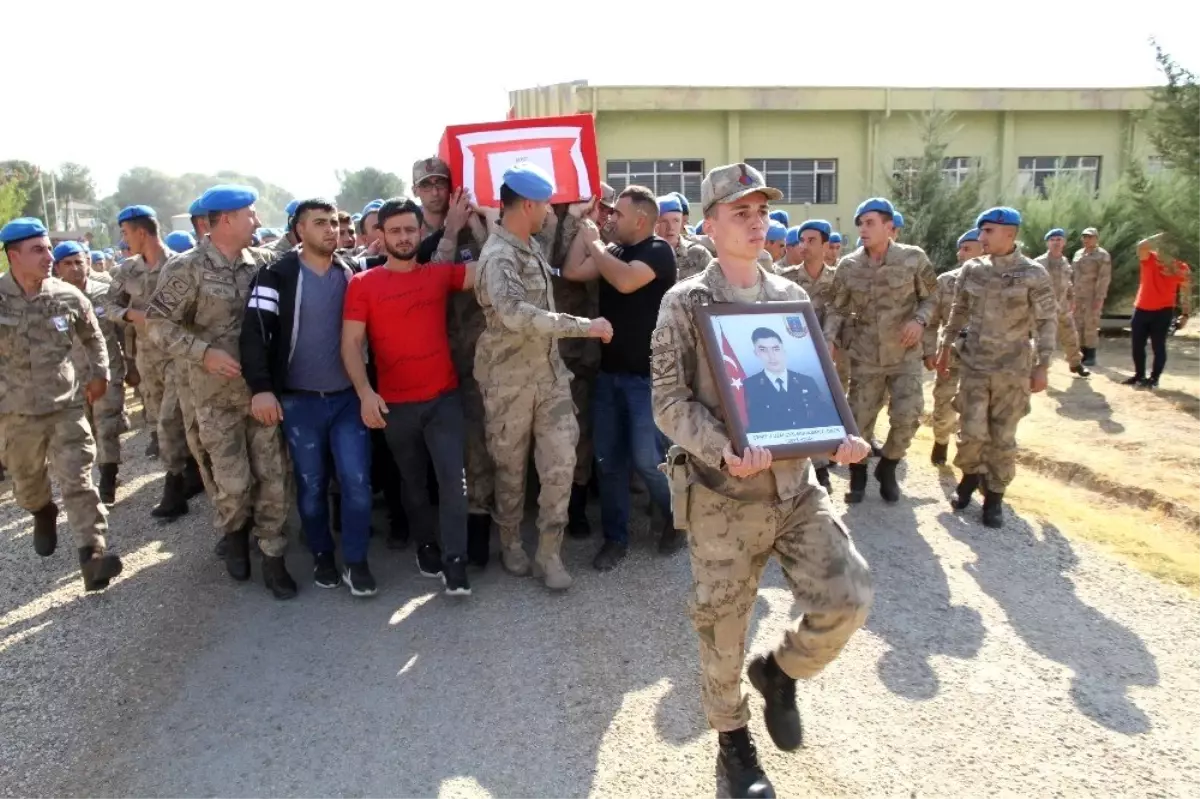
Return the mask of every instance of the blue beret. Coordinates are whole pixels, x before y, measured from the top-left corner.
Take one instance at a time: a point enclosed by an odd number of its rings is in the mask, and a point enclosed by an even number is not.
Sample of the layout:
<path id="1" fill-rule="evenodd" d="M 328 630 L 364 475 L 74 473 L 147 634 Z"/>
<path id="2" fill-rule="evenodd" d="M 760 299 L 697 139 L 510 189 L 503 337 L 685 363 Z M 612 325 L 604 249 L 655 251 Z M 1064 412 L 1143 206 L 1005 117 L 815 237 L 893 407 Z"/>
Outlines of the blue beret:
<path id="1" fill-rule="evenodd" d="M 111 256 L 115 255 L 114 254 L 114 249 L 112 248 L 105 248 L 103 251 L 106 255 Z"/>
<path id="2" fill-rule="evenodd" d="M 829 243 L 837 243 L 839 244 L 843 242 L 843 238 L 841 233 L 836 231 L 831 231 L 829 238 Z"/>
<path id="3" fill-rule="evenodd" d="M 832 233 L 832 228 L 829 222 L 819 219 L 815 219 L 806 221 L 799 226 L 799 234 L 807 230 L 816 230 L 822 233 L 827 241 Z"/>
<path id="4" fill-rule="evenodd" d="M 288 203 L 285 209 L 286 216 L 290 219 L 295 213 L 296 209 L 299 204 L 299 200 L 293 200 Z"/>
<path id="5" fill-rule="evenodd" d="M 128 250 L 129 248 L 128 244 L 125 240 L 121 239 L 118 243 L 118 250 Z"/>
<path id="6" fill-rule="evenodd" d="M 356 213 L 351 215 L 351 219 L 353 223 L 357 223 L 357 222 L 361 221 L 363 215 L 360 213 Z"/>
<path id="7" fill-rule="evenodd" d="M 976 227 L 981 229 L 984 224 L 989 223 L 1007 226 L 1019 227 L 1021 223 L 1021 218 L 1020 214 L 1017 210 L 1010 207 L 994 207 L 983 212 L 976 220 Z"/>
<path id="8" fill-rule="evenodd" d="M 898 211 L 893 214 L 893 224 L 895 228 L 900 229 L 904 227 L 905 223 L 904 216 Z"/>
<path id="9" fill-rule="evenodd" d="M 663 214 L 673 212 L 682 213 L 682 206 L 675 195 L 667 195 L 662 197 L 657 198 L 658 208 L 658 214 Z"/>
<path id="10" fill-rule="evenodd" d="M 189 216 L 193 217 L 206 215 L 207 213 L 202 204 L 201 199 L 203 198 L 198 198 L 190 204 L 188 211 Z"/>
<path id="11" fill-rule="evenodd" d="M 119 224 L 133 219 L 143 217 L 156 218 L 156 212 L 150 206 L 144 205 L 134 205 L 123 208 L 119 213 L 117 219 Z"/>
<path id="12" fill-rule="evenodd" d="M 78 242 L 72 241 L 64 241 L 54 247 L 52 251 L 52 256 L 55 263 L 63 259 L 74 255 L 83 253 L 84 249 Z M 98 253 L 93 253 L 91 257 L 95 260 Z"/>
<path id="13" fill-rule="evenodd" d="M 8 244 L 27 239 L 46 235 L 48 231 L 39 219 L 31 217 L 22 217 L 11 220 L 0 229 L 0 243 Z"/>
<path id="14" fill-rule="evenodd" d="M 798 225 L 787 229 L 785 240 L 786 245 L 791 246 L 799 244 L 801 228 Z"/>
<path id="15" fill-rule="evenodd" d="M 679 202 L 683 212 L 685 215 L 690 213 L 689 204 L 685 196 L 680 192 L 676 191 L 671 193 Z"/>
<path id="16" fill-rule="evenodd" d="M 785 228 L 790 224 L 788 213 L 784 210 L 780 209 L 769 212 L 769 219 L 776 221 L 783 225 Z"/>
<path id="17" fill-rule="evenodd" d="M 871 198 L 862 202 L 856 209 L 854 216 L 854 221 L 857 226 L 862 215 L 871 212 L 878 212 L 886 215 L 894 219 L 896 213 L 893 204 L 885 198 Z"/>
<path id="18" fill-rule="evenodd" d="M 258 192 L 253 188 L 248 186 L 224 184 L 220 184 L 212 187 L 205 191 L 199 200 L 200 206 L 205 212 L 228 212 L 240 210 L 254 204 L 258 198 Z"/>
<path id="19" fill-rule="evenodd" d="M 704 234 L 704 229 L 705 223 L 704 219 L 700 219 L 693 227 L 693 234 L 698 236 Z"/>
<path id="20" fill-rule="evenodd" d="M 771 220 L 766 233 L 766 241 L 770 242 L 781 241 L 785 241 L 787 236 L 787 229 L 785 225 L 775 220 Z"/>
<path id="21" fill-rule="evenodd" d="M 195 246 L 195 239 L 191 233 L 184 231 L 175 231 L 165 236 L 165 245 L 174 252 L 179 253 L 187 252 Z"/>
<path id="22" fill-rule="evenodd" d="M 100 262 L 104 261 L 104 253 L 97 251 L 93 251 L 91 254 L 91 260 L 93 263 Z"/>
<path id="23" fill-rule="evenodd" d="M 1066 238 L 1065 230 L 1061 228 L 1055 228 L 1050 230 L 1046 233 L 1044 237 L 1044 241 L 1056 236 Z"/>
<path id="24" fill-rule="evenodd" d="M 529 162 L 521 162 L 511 167 L 504 172 L 502 180 L 516 195 L 535 202 L 547 202 L 553 196 L 555 189 L 554 183 L 548 174 L 538 166 Z"/>
<path id="25" fill-rule="evenodd" d="M 979 237 L 979 232 L 977 228 L 973 228 L 962 234 L 957 241 L 957 246 L 961 247 L 965 242 L 978 241 Z"/>
<path id="26" fill-rule="evenodd" d="M 377 199 L 366 204 L 362 210 L 361 217 L 364 217 L 379 210 L 383 204 L 383 200 Z"/>

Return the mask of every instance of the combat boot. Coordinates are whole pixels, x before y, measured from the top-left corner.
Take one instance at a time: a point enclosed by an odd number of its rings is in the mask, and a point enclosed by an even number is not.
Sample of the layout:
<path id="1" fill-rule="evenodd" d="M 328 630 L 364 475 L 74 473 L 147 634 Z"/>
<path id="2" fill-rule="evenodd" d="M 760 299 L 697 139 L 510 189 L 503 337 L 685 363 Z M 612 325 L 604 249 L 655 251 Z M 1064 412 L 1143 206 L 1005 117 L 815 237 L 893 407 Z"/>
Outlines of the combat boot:
<path id="1" fill-rule="evenodd" d="M 830 481 L 829 470 L 827 466 L 822 466 L 815 469 L 816 478 L 819 484 L 826 490 L 827 494 L 832 494 L 831 482 Z"/>
<path id="2" fill-rule="evenodd" d="M 982 476 L 979 474 L 966 474 L 964 473 L 956 489 L 956 497 L 951 500 L 952 507 L 957 510 L 962 510 L 969 506 L 972 496 L 979 488 Z"/>
<path id="3" fill-rule="evenodd" d="M 983 524 L 987 527 L 995 529 L 999 529 L 1003 527 L 1003 492 L 986 491 L 984 501 L 982 514 Z"/>
<path id="4" fill-rule="evenodd" d="M 530 573 L 530 561 L 522 545 L 519 530 L 509 530 L 500 528 L 500 538 L 502 547 L 501 556 L 502 565 L 506 571 L 515 576 L 524 576 Z"/>
<path id="5" fill-rule="evenodd" d="M 888 503 L 895 503 L 899 501 L 901 494 L 896 477 L 896 469 L 900 460 L 885 458 L 881 458 L 874 471 L 874 475 L 879 483 L 880 496 Z"/>
<path id="6" fill-rule="evenodd" d="M 793 751 L 801 746 L 803 731 L 795 696 L 796 680 L 790 677 L 780 669 L 773 655 L 755 657 L 748 668 L 748 676 L 752 685 L 762 694 L 765 703 L 764 718 L 769 734 L 777 747 L 784 751 Z"/>
<path id="7" fill-rule="evenodd" d="M 224 536 L 224 560 L 228 574 L 235 580 L 240 581 L 250 580 L 251 574 L 249 543 L 251 524 L 249 522 L 241 528 Z"/>
<path id="8" fill-rule="evenodd" d="M 197 462 L 193 457 L 189 456 L 185 464 L 185 468 L 183 473 L 182 492 L 184 499 L 187 500 L 204 493 L 205 489 L 199 466 Z"/>
<path id="9" fill-rule="evenodd" d="M 943 466 L 947 464 L 948 448 L 948 443 L 939 443 L 935 442 L 931 454 L 931 463 L 936 466 Z"/>
<path id="10" fill-rule="evenodd" d="M 1091 373 L 1082 362 L 1070 367 L 1071 372 L 1081 377 L 1086 378 L 1090 376 Z"/>
<path id="11" fill-rule="evenodd" d="M 115 491 L 117 483 L 118 464 L 112 463 L 99 464 L 100 481 L 99 479 L 98 491 L 101 502 L 107 505 L 111 505 L 115 503 Z"/>
<path id="12" fill-rule="evenodd" d="M 146 457 L 157 458 L 159 454 L 159 448 L 157 432 L 150 432 L 150 439 L 144 453 Z"/>
<path id="13" fill-rule="evenodd" d="M 868 475 L 867 472 L 867 464 L 863 463 L 858 463 L 850 465 L 850 490 L 844 495 L 844 499 L 847 504 L 852 504 L 861 503 L 864 498 Z"/>
<path id="14" fill-rule="evenodd" d="M 472 513 L 468 515 L 467 528 L 467 559 L 470 564 L 482 569 L 487 567 L 490 557 L 491 515 L 487 514 Z"/>
<path id="15" fill-rule="evenodd" d="M 1087 347 L 1081 348 L 1083 356 L 1081 365 L 1091 367 L 1096 365 L 1096 348 Z"/>
<path id="16" fill-rule="evenodd" d="M 568 509 L 568 515 L 567 534 L 574 538 L 588 538 L 591 534 L 590 525 L 586 514 L 587 500 L 587 489 L 586 485 L 573 484 Z"/>
<path id="17" fill-rule="evenodd" d="M 717 768 L 719 780 L 725 780 L 729 796 L 735 799 L 773 799 L 776 795 L 772 784 L 763 769 L 758 759 L 756 751 L 747 726 L 728 732 L 720 732 L 718 738 L 719 747 Z"/>
<path id="18" fill-rule="evenodd" d="M 87 546 L 78 549 L 78 553 L 85 590 L 89 592 L 101 590 L 107 588 L 111 580 L 121 573 L 123 565 L 119 557 L 114 554 L 109 554 L 97 547 Z"/>
<path id="19" fill-rule="evenodd" d="M 49 557 L 55 552 L 57 544 L 57 519 L 58 507 L 51 501 L 37 511 L 32 513 L 34 521 L 33 542 L 36 553 L 42 557 Z"/>
<path id="20" fill-rule="evenodd" d="M 538 549 L 533 562 L 534 575 L 543 580 L 547 588 L 558 591 L 569 589 L 573 581 L 570 575 L 566 570 L 561 560 L 560 554 L 562 533 L 555 535 L 548 535 L 544 534 L 540 536 Z"/>
<path id="21" fill-rule="evenodd" d="M 272 593 L 276 599 L 283 600 L 294 598 L 297 593 L 297 585 L 287 570 L 283 556 L 275 557 L 264 555 L 262 561 L 262 571 L 264 584 Z"/>
<path id="22" fill-rule="evenodd" d="M 164 480 L 164 491 L 162 499 L 159 505 L 152 509 L 151 513 L 152 517 L 168 520 L 172 520 L 188 513 L 189 508 L 184 493 L 184 477 L 182 473 L 178 474 L 167 473 Z"/>

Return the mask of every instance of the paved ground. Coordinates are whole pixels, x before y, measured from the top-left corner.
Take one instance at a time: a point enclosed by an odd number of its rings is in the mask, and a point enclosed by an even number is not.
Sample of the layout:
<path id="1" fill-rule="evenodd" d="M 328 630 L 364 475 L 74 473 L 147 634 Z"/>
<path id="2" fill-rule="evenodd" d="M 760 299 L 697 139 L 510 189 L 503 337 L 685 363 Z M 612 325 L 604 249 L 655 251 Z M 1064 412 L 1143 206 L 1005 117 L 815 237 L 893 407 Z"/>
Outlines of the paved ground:
<path id="1" fill-rule="evenodd" d="M 470 600 L 449 599 L 416 573 L 410 553 L 373 552 L 382 594 L 367 602 L 303 585 L 298 600 L 279 604 L 257 582 L 234 586 L 212 554 L 207 501 L 196 501 L 188 519 L 162 527 L 145 516 L 160 487 L 153 463 L 133 459 L 113 515 L 114 538 L 126 557 L 126 574 L 103 596 L 83 596 L 70 546 L 44 562 L 32 552 L 28 523 L 5 487 L 0 512 L 0 793 L 5 795 L 712 796 L 715 735 L 706 731 L 698 700 L 696 646 L 684 609 L 690 574 L 685 554 L 666 561 L 654 554 L 644 520 L 635 555 L 616 573 L 601 576 L 586 567 L 595 543 L 571 543 L 566 557 L 578 580 L 566 596 L 550 596 L 535 583 L 488 570 Z M 807 747 L 789 756 L 772 749 L 752 701 L 761 751 L 781 795 L 1059 795 L 1194 796 L 1200 793 L 1200 759 L 1193 736 L 1200 723 L 1200 619 L 1195 601 L 1047 528 L 1016 520 L 997 532 L 949 512 L 934 470 L 916 465 L 904 481 L 912 499 L 888 508 L 874 495 L 846 518 L 875 575 L 878 601 L 867 626 L 832 669 L 800 690 Z M 761 590 L 751 648 L 769 647 L 790 615 L 790 597 L 773 565 Z M 292 571 L 306 573 L 306 555 L 296 548 Z M 141 453 L 144 435 L 129 438 L 126 450 Z"/>

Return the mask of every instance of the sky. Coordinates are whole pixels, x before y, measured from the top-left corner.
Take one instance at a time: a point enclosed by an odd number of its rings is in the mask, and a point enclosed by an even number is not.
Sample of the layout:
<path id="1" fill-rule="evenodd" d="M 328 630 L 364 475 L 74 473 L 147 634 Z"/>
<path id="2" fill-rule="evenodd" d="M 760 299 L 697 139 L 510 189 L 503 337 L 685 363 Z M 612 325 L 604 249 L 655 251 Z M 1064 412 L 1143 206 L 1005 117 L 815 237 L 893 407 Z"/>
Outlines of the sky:
<path id="1" fill-rule="evenodd" d="M 1161 83 L 1148 39 L 1153 36 L 1185 66 L 1200 72 L 1200 37 L 1189 35 L 1187 3 L 1155 0 L 1112 6 L 1072 0 L 1015 0 L 989 5 L 942 2 L 857 2 L 840 4 L 701 2 L 671 4 L 624 0 L 526 4 L 489 0 L 322 3 L 272 0 L 124 0 L 120 3 L 58 0 L 50 17 L 45 4 L 7 3 L 0 17 L 0 35 L 10 112 L 0 124 L 0 160 L 20 158 L 51 169 L 68 160 L 91 166 L 101 197 L 114 191 L 121 172 L 142 165 L 173 174 L 230 170 L 253 174 L 302 196 L 336 194 L 338 171 L 373 166 L 409 178 L 413 160 L 433 154 L 445 125 L 503 119 L 510 90 L 577 80 L 596 85 L 755 85 L 1005 87 L 1125 87 Z M 42 113 L 27 113 L 22 102 L 37 103 L 36 94 L 14 95 L 18 83 L 43 86 Z M 84 45 L 69 51 L 64 45 L 73 33 Z"/>

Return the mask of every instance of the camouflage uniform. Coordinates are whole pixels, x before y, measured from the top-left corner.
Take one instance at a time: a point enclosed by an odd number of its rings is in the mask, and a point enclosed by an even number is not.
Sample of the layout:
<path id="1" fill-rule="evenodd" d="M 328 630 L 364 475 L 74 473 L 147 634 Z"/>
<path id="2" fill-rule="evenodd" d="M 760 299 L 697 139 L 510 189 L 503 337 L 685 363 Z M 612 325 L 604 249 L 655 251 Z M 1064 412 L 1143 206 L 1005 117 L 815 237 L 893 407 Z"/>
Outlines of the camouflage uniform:
<path id="1" fill-rule="evenodd" d="M 803 264 L 792 266 L 782 260 L 774 265 L 775 273 L 791 281 L 805 290 L 812 304 L 819 322 L 823 327 L 827 314 L 827 310 L 833 299 L 836 267 L 825 265 L 820 274 L 815 280 L 809 275 Z M 841 356 L 837 364 L 837 371 L 844 392 L 848 391 L 849 373 L 849 359 Z"/>
<path id="2" fill-rule="evenodd" d="M 1054 288 L 1059 314 L 1057 332 L 1058 341 L 1071 368 L 1078 367 L 1083 359 L 1073 316 L 1073 309 L 1075 302 L 1072 265 L 1064 256 L 1054 260 L 1047 251 L 1034 260 L 1047 270 Z"/>
<path id="3" fill-rule="evenodd" d="M 901 328 L 912 319 L 926 324 L 936 304 L 936 275 L 926 254 L 918 247 L 891 242 L 881 264 L 874 263 L 862 247 L 844 258 L 835 271 L 833 298 L 826 311 L 825 340 L 836 342 L 847 317 L 855 316 L 853 336 L 841 357 L 851 359 L 849 403 L 857 424 L 864 435 L 873 430 L 878 415 L 890 393 L 889 413 L 890 431 L 882 450 L 885 459 L 902 460 L 919 425 L 923 405 L 922 358 L 935 356 L 936 331 L 927 329 L 918 346 L 905 348 L 900 342 Z"/>
<path id="4" fill-rule="evenodd" d="M 746 634 L 758 593 L 759 581 L 770 556 L 774 553 L 803 615 L 786 633 L 773 654 L 779 666 L 790 678 L 812 678 L 833 660 L 866 619 L 873 595 L 868 570 L 816 479 L 808 459 L 779 460 L 767 471 L 746 479 L 733 478 L 723 467 L 723 448 L 729 440 L 716 378 L 704 359 L 695 307 L 716 302 L 795 301 L 807 298 L 797 286 L 760 268 L 760 284 L 747 291 L 730 285 L 715 259 L 698 278 L 675 285 L 664 297 L 651 343 L 652 406 L 657 426 L 675 443 L 663 468 L 670 480 L 675 527 L 688 530 L 693 585 L 689 611 L 700 641 L 702 703 L 710 725 L 720 732 L 745 727 L 750 713 L 740 685 Z"/>
<path id="5" fill-rule="evenodd" d="M 1081 347 L 1094 349 L 1097 345 L 1101 311 L 1096 309 L 1096 305 L 1102 306 L 1106 298 L 1111 280 L 1112 264 L 1109 252 L 1097 246 L 1090 254 L 1083 247 L 1075 253 L 1072 263 L 1072 280 L 1074 291 L 1075 308 L 1074 319 Z"/>
<path id="6" fill-rule="evenodd" d="M 550 268 L 536 240 L 526 243 L 502 228 L 492 232 L 480 257 L 475 292 L 487 323 L 476 348 L 474 374 L 483 396 L 488 449 L 495 464 L 495 518 L 503 546 L 509 550 L 520 547 L 520 527 L 525 491 L 525 473 L 531 436 L 540 482 L 537 561 L 543 563 L 559 555 L 575 466 L 575 451 L 579 433 L 571 396 L 569 372 L 558 350 L 559 338 L 588 336 L 590 320 L 555 312 Z"/>
<path id="7" fill-rule="evenodd" d="M 46 469 L 49 458 L 78 547 L 106 548 L 107 512 L 92 481 L 92 470 L 96 457 L 96 446 L 85 417 L 79 383 L 108 377 L 109 365 L 104 336 L 90 300 L 75 287 L 54 277 L 45 278 L 38 294 L 29 300 L 10 272 L 0 276 L 0 457 L 11 476 L 15 503 L 31 512 L 39 511 L 51 503 L 51 483 Z M 77 342 L 87 352 L 85 371 L 76 372 L 71 353 Z"/>
<path id="8" fill-rule="evenodd" d="M 1016 433 L 1018 423 L 1030 410 L 1030 379 L 1033 366 L 1030 333 L 1034 331 L 1038 365 L 1048 365 L 1055 349 L 1058 306 L 1051 280 L 1045 269 L 1016 251 L 1006 256 L 985 256 L 965 262 L 957 286 L 942 344 L 954 343 L 961 362 L 961 377 L 956 403 L 961 419 L 954 464 L 966 475 L 986 475 L 986 490 L 1002 494 L 1015 475 Z"/>
<path id="9" fill-rule="evenodd" d="M 285 232 L 285 235 L 261 248 L 269 251 L 275 254 L 275 259 L 291 251 L 298 243 L 292 239 L 290 232 Z"/>
<path id="10" fill-rule="evenodd" d="M 187 361 L 201 444 L 211 459 L 214 490 L 212 498 L 221 532 L 228 535 L 245 527 L 251 520 L 263 554 L 280 558 L 287 547 L 282 531 L 287 515 L 284 448 L 279 428 L 263 426 L 250 416 L 250 391 L 241 376 L 229 379 L 210 374 L 202 367 L 203 355 L 210 346 L 237 357 L 240 331 L 249 287 L 259 268 L 275 259 L 275 254 L 260 248 L 245 248 L 232 263 L 207 239 L 183 255 L 156 290 L 147 311 L 147 329 L 153 341 L 168 357 Z"/>
<path id="11" fill-rule="evenodd" d="M 92 303 L 94 311 L 103 334 L 109 362 L 108 387 L 105 395 L 93 404 L 86 403 L 82 382 L 79 388 L 80 399 L 84 401 L 85 414 L 96 441 L 99 464 L 121 464 L 120 436 L 123 431 L 124 383 L 126 368 L 123 351 L 124 325 L 108 318 L 104 305 L 109 285 L 89 276 L 86 280 L 83 291 Z M 87 347 L 80 342 L 75 347 L 71 358 L 77 375 L 88 373 L 90 356 Z"/>
<path id="12" fill-rule="evenodd" d="M 939 372 L 936 376 L 933 391 L 934 405 L 930 422 L 936 444 L 947 444 L 950 436 L 958 430 L 958 415 L 953 403 L 959 387 L 960 365 L 956 354 L 952 352 L 945 375 Z M 937 303 L 928 323 L 928 329 L 937 330 L 939 326 L 947 324 L 954 297 L 956 282 L 962 270 L 962 266 L 937 275 Z"/>
<path id="13" fill-rule="evenodd" d="M 712 259 L 710 252 L 702 245 L 681 235 L 678 244 L 674 249 L 676 258 L 677 270 L 677 282 L 702 273 Z"/>

